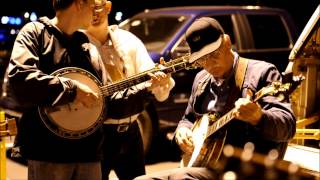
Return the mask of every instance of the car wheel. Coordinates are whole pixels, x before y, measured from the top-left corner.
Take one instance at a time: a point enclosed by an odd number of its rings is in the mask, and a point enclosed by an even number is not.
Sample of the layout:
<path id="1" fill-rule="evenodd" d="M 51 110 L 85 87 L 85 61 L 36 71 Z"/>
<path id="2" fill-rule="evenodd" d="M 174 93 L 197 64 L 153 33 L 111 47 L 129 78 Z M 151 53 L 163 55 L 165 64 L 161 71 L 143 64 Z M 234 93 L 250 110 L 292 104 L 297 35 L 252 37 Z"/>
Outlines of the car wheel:
<path id="1" fill-rule="evenodd" d="M 144 149 L 144 153 L 147 154 L 150 148 L 152 142 L 154 131 L 154 129 L 151 117 L 147 110 L 145 110 L 139 115 L 138 119 L 138 123 L 142 137 L 143 141 Z"/>

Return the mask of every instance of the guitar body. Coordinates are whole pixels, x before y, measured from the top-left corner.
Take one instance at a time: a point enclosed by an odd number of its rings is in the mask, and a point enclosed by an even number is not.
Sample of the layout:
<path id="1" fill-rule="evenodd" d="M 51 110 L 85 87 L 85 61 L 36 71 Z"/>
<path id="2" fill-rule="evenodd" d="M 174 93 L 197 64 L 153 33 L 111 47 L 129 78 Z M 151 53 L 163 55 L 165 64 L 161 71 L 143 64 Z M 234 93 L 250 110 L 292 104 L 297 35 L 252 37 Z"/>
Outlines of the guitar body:
<path id="1" fill-rule="evenodd" d="M 182 159 L 180 163 L 181 168 L 182 167 L 213 167 L 215 163 L 216 163 L 220 156 L 224 145 L 227 134 L 226 130 L 222 130 L 219 132 L 213 135 L 208 138 L 207 136 L 208 130 L 209 130 L 211 125 L 210 120 L 210 118 L 208 114 L 206 114 L 196 121 L 192 129 L 193 134 L 193 138 L 194 148 L 193 152 L 191 155 L 186 153 L 182 155 Z"/>
<path id="2" fill-rule="evenodd" d="M 68 68 L 63 68 L 56 71 L 51 75 L 73 79 L 77 81 L 88 86 L 93 91 L 98 94 L 98 99 L 94 107 L 87 108 L 80 103 L 75 101 L 67 104 L 62 105 L 48 106 L 38 108 L 40 116 L 47 128 L 55 134 L 61 137 L 71 139 L 77 139 L 85 137 L 93 133 L 103 122 L 102 116 L 105 105 L 104 99 L 100 89 L 101 85 L 100 81 L 94 76 L 89 72 L 83 69 L 72 67 L 66 67 Z"/>

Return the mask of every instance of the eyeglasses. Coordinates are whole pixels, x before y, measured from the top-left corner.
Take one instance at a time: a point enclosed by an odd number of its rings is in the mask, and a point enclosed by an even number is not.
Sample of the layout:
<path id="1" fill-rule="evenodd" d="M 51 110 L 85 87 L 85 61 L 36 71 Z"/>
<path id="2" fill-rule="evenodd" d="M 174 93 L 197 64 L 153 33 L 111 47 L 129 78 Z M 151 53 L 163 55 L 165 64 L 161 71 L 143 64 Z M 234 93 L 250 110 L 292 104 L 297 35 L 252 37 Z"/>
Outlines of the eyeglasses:
<path id="1" fill-rule="evenodd" d="M 223 47 L 221 47 L 215 51 L 212 52 L 204 56 L 203 56 L 196 61 L 196 65 L 199 66 L 203 67 L 204 66 L 205 66 L 208 61 L 211 60 L 218 59 L 220 56 L 222 52 Z"/>

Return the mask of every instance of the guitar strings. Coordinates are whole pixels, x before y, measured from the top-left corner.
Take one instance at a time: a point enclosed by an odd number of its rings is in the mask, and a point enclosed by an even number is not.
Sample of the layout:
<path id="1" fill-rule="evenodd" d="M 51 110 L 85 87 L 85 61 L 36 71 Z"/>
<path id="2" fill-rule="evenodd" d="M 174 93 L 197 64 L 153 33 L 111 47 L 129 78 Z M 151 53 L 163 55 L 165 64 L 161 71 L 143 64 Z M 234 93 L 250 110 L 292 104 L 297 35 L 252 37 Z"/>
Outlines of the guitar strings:
<path id="1" fill-rule="evenodd" d="M 153 73 L 157 71 L 158 71 L 162 70 L 158 68 L 155 68 L 151 69 L 135 75 L 123 80 L 115 82 L 109 85 L 103 86 L 101 88 L 103 95 L 107 96 L 114 93 L 119 89 L 123 89 L 129 87 L 130 87 L 139 83 L 144 82 L 150 79 L 150 75 L 149 77 L 148 73 Z M 185 68 L 187 67 L 186 64 L 186 62 L 184 60 L 189 56 L 184 56 L 171 61 L 170 61 L 164 65 L 167 68 L 164 70 L 170 71 L 170 66 L 173 71 L 176 71 L 176 69 L 174 66 L 174 65 L 178 66 L 181 65 Z M 182 62 L 184 63 L 179 63 Z"/>

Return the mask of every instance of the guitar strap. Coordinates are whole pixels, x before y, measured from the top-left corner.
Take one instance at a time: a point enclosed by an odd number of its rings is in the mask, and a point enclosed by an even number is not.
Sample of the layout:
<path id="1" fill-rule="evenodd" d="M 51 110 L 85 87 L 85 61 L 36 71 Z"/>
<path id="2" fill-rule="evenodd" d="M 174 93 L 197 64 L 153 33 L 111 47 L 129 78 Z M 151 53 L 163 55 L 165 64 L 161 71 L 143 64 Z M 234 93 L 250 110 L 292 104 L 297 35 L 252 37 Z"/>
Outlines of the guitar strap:
<path id="1" fill-rule="evenodd" d="M 231 110 L 234 106 L 234 102 L 239 98 L 239 93 L 240 95 L 243 84 L 247 68 L 248 60 L 249 59 L 245 58 L 239 57 L 238 61 L 236 65 L 235 74 L 235 84 L 232 88 L 231 92 L 226 102 L 226 107 L 224 110 L 223 114 L 224 114 Z"/>
<path id="2" fill-rule="evenodd" d="M 246 72 L 248 61 L 248 59 L 246 58 L 239 57 L 239 58 L 236 69 L 235 75 L 235 79 L 236 87 L 241 91 L 243 84 Z"/>

